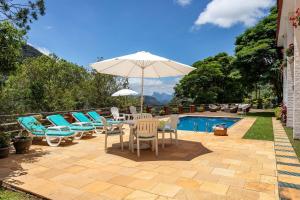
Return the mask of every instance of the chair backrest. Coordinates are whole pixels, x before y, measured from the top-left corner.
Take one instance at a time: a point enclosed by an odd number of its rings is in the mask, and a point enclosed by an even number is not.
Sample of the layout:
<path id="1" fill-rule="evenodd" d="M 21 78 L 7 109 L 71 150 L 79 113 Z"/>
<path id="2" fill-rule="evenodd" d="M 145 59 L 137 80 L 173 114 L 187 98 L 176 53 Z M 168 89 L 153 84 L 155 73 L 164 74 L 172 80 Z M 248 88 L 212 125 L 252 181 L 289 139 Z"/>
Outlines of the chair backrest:
<path id="1" fill-rule="evenodd" d="M 150 113 L 142 113 L 143 118 L 146 119 L 153 118 L 152 114 Z"/>
<path id="2" fill-rule="evenodd" d="M 137 120 L 136 125 L 136 132 L 138 137 L 150 137 L 157 136 L 157 131 L 159 124 L 159 120 L 157 119 L 151 118 L 153 119 L 148 118 L 150 119 L 141 119 Z"/>
<path id="3" fill-rule="evenodd" d="M 53 115 L 47 116 L 47 119 L 53 124 L 57 126 L 70 126 L 71 124 L 66 120 L 65 119 L 62 115 L 56 114 L 58 115 Z"/>
<path id="4" fill-rule="evenodd" d="M 89 122 L 89 123 L 92 121 L 81 112 L 72 112 L 71 114 L 77 121 L 82 122 Z"/>
<path id="5" fill-rule="evenodd" d="M 133 120 L 146 119 L 152 118 L 152 115 L 149 113 L 140 113 L 138 114 L 133 114 L 132 117 L 133 115 Z"/>
<path id="6" fill-rule="evenodd" d="M 176 130 L 177 128 L 177 127 L 179 120 L 179 116 L 177 115 L 171 115 L 169 119 L 169 124 L 170 128 Z"/>
<path id="7" fill-rule="evenodd" d="M 92 120 L 96 121 L 100 122 L 101 120 L 101 116 L 95 111 L 91 111 L 87 112 L 87 113 L 91 119 L 94 119 Z"/>
<path id="8" fill-rule="evenodd" d="M 102 123 L 105 130 L 108 126 L 108 124 L 106 118 L 105 118 L 102 116 L 100 116 L 100 120 Z"/>
<path id="9" fill-rule="evenodd" d="M 112 107 L 111 110 L 111 112 L 114 118 L 118 118 L 119 116 L 119 109 L 116 107 Z"/>
<path id="10" fill-rule="evenodd" d="M 27 116 L 25 117 L 21 117 L 17 118 L 17 120 L 23 128 L 27 130 L 27 131 L 32 133 L 33 132 L 38 132 L 45 131 L 46 129 L 41 123 L 37 121 L 35 117 L 31 116 Z"/>
<path id="11" fill-rule="evenodd" d="M 129 109 L 131 114 L 137 114 L 137 111 L 135 106 L 130 106 Z"/>

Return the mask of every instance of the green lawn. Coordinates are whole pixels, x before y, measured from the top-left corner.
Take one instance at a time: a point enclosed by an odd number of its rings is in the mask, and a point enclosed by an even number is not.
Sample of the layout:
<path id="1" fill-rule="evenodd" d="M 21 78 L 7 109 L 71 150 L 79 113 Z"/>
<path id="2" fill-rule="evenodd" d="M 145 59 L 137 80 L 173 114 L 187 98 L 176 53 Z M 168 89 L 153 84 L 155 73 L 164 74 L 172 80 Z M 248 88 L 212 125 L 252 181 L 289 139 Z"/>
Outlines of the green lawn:
<path id="1" fill-rule="evenodd" d="M 299 160 L 300 160 L 300 140 L 294 140 L 293 137 L 293 130 L 292 128 L 284 127 L 290 141 L 294 149 L 295 153 L 296 153 Z"/>
<path id="2" fill-rule="evenodd" d="M 27 195 L 20 193 L 12 191 L 2 189 L 1 187 L 0 189 L 0 200 L 38 200 L 35 198 L 33 198 Z"/>
<path id="3" fill-rule="evenodd" d="M 247 116 L 254 117 L 256 117 L 257 118 L 253 125 L 252 126 L 243 137 L 245 139 L 249 139 L 264 140 L 273 141 L 274 139 L 272 123 L 272 117 L 274 117 L 274 112 L 259 112 L 255 113 L 248 113 Z"/>

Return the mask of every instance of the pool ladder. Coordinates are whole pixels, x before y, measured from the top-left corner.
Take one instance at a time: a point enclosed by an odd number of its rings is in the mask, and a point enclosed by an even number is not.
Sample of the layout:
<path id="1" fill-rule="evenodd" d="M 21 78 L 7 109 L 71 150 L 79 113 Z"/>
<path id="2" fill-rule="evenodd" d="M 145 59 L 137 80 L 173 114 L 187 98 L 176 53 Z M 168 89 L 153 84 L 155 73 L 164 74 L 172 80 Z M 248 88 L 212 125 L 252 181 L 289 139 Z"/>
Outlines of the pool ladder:
<path id="1" fill-rule="evenodd" d="M 199 132 L 199 126 L 195 121 L 194 124 L 194 128 L 193 128 L 195 132 Z M 208 130 L 209 124 L 210 123 L 206 122 L 205 127 L 206 132 L 208 133 Z"/>

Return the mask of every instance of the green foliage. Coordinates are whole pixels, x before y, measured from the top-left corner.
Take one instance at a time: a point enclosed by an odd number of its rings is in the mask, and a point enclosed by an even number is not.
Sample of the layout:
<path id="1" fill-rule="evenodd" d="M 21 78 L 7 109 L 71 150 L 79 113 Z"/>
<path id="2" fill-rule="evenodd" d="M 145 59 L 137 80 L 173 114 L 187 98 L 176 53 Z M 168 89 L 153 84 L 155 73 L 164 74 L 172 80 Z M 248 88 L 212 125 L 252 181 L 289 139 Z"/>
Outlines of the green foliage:
<path id="1" fill-rule="evenodd" d="M 6 78 L 11 72 L 15 70 L 19 62 L 21 55 L 21 49 L 25 42 L 23 38 L 25 33 L 24 32 L 17 29 L 11 24 L 8 22 L 4 22 L 0 23 L 0 88 Z"/>
<path id="2" fill-rule="evenodd" d="M 27 1 L 27 2 L 22 1 L 22 2 L 15 0 L 0 0 L 0 22 L 2 21 L 6 21 L 6 20 L 11 22 L 20 28 L 29 30 L 28 29 L 30 28 L 28 24 L 33 22 L 33 21 L 38 19 L 38 15 L 44 15 L 45 13 L 45 7 L 44 0 Z"/>
<path id="3" fill-rule="evenodd" d="M 0 148 L 5 148 L 10 146 L 11 138 L 9 134 L 5 133 L 0 133 Z"/>
<path id="4" fill-rule="evenodd" d="M 113 76 L 87 72 L 84 68 L 77 66 L 77 65 L 55 57 L 42 56 L 37 58 L 30 58 L 25 60 L 17 69 L 14 75 L 11 75 L 6 82 L 2 92 L 1 98 L 2 106 L 1 110 L 7 113 L 16 113 L 49 111 L 70 110 L 94 107 L 100 107 L 116 105 L 119 105 L 123 102 L 117 102 L 115 98 L 111 97 L 111 94 L 120 88 L 123 83 L 122 79 L 114 78 Z"/>
<path id="5" fill-rule="evenodd" d="M 235 64 L 240 71 L 245 89 L 250 93 L 253 89 L 258 90 L 257 85 L 262 84 L 270 83 L 274 92 L 278 98 L 280 102 L 282 98 L 282 87 L 280 67 L 282 56 L 280 51 L 277 47 L 276 41 L 277 17 L 277 8 L 275 7 L 271 9 L 270 14 L 259 22 L 257 25 L 248 29 L 236 39 L 236 49 L 235 47 L 236 57 Z"/>
<path id="6" fill-rule="evenodd" d="M 2 189 L 0 187 L 0 200 L 37 200 L 37 198 L 34 198 L 30 196 L 16 192 Z"/>
<path id="7" fill-rule="evenodd" d="M 240 82 L 241 77 L 239 73 L 232 64 L 234 57 L 229 56 L 225 53 L 221 53 L 215 56 L 207 58 L 201 61 L 199 61 L 193 64 L 193 67 L 198 68 L 185 76 L 175 88 L 175 94 L 177 98 L 191 98 L 197 104 L 201 103 L 230 102 L 237 102 L 242 100 L 243 94 L 242 88 Z"/>
<path id="8" fill-rule="evenodd" d="M 277 120 L 280 120 L 281 118 L 281 107 L 276 107 L 274 110 L 275 116 Z"/>

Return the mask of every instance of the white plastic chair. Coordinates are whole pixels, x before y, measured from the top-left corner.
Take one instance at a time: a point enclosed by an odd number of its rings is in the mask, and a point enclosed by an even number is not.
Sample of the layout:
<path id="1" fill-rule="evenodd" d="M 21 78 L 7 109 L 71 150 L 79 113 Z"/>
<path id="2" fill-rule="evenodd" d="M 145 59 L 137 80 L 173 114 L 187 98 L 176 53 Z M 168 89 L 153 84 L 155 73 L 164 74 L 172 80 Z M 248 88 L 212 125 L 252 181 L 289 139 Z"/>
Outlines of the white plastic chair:
<path id="1" fill-rule="evenodd" d="M 114 120 L 119 121 L 124 121 L 125 119 L 125 117 L 123 116 L 124 115 L 119 113 L 119 109 L 116 107 L 112 107 L 111 110 L 111 112 L 113 116 Z"/>
<path id="2" fill-rule="evenodd" d="M 131 114 L 137 114 L 137 111 L 135 106 L 130 106 L 129 109 Z"/>
<path id="3" fill-rule="evenodd" d="M 109 136 L 118 136 L 120 137 L 121 149 L 123 152 L 123 137 L 124 133 L 122 128 L 123 124 L 122 123 L 114 124 L 108 124 L 107 120 L 103 117 L 101 115 L 101 120 L 103 124 L 103 132 L 105 135 L 105 149 L 107 152 L 107 140 Z"/>
<path id="4" fill-rule="evenodd" d="M 170 133 L 170 140 L 172 145 L 172 134 L 176 135 L 175 136 L 175 141 L 177 146 L 178 144 L 178 140 L 177 127 L 179 119 L 178 115 L 171 115 L 168 120 L 166 124 L 161 128 L 161 132 L 158 132 L 162 134 L 162 148 L 164 148 L 165 144 L 164 146 L 165 133 Z"/>
<path id="5" fill-rule="evenodd" d="M 159 120 L 157 119 L 150 118 L 148 119 L 141 119 L 137 120 L 136 125 L 135 131 L 136 135 L 137 143 L 137 156 L 140 157 L 140 141 L 152 141 L 152 152 L 155 149 L 156 156 L 158 156 L 158 142 L 157 131 L 159 123 Z"/>

